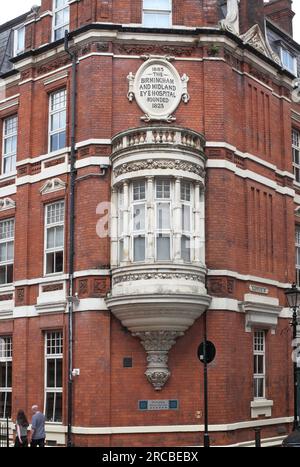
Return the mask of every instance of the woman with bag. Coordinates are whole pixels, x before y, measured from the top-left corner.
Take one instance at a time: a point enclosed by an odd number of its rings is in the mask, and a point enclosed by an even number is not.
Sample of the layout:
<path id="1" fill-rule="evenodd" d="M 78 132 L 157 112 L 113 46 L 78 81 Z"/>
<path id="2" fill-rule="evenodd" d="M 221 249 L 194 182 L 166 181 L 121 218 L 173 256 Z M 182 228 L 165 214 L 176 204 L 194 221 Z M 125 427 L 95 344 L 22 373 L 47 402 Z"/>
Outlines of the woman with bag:
<path id="1" fill-rule="evenodd" d="M 29 426 L 29 424 L 26 416 L 23 410 L 19 410 L 17 415 L 16 426 L 16 432 L 15 447 L 28 447 L 27 431 Z"/>

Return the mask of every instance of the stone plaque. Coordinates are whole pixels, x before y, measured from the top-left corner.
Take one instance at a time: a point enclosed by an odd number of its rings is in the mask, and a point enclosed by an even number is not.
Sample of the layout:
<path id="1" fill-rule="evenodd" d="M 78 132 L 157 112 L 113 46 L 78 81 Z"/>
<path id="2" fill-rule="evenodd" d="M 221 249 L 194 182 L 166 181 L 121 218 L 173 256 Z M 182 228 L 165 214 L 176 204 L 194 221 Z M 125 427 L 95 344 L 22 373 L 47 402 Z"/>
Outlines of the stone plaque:
<path id="1" fill-rule="evenodd" d="M 145 121 L 164 121 L 171 122 L 177 119 L 171 114 L 176 110 L 182 99 L 184 103 L 189 103 L 190 97 L 188 93 L 187 86 L 189 79 L 185 73 L 181 78 L 175 67 L 166 59 L 149 59 L 141 66 L 136 75 L 130 73 L 128 77 L 129 87 L 128 98 L 131 103 L 135 97 L 139 106 L 145 114 L 141 119 Z"/>
<path id="2" fill-rule="evenodd" d="M 269 293 L 269 289 L 265 287 L 254 285 L 249 285 L 250 292 L 251 291 L 257 293 L 263 294 L 267 295 Z"/>
<path id="3" fill-rule="evenodd" d="M 139 410 L 157 411 L 170 410 L 177 410 L 179 406 L 179 404 L 178 400 L 141 400 L 143 401 L 139 401 Z"/>

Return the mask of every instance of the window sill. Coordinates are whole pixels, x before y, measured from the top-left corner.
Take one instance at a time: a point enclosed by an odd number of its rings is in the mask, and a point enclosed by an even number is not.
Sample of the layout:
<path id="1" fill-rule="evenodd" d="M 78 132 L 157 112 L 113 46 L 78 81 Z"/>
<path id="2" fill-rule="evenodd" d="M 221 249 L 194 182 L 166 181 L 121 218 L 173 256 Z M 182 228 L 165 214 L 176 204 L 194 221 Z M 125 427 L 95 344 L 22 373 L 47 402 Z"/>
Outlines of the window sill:
<path id="1" fill-rule="evenodd" d="M 274 404 L 275 403 L 271 400 L 263 399 L 264 398 L 260 399 L 255 399 L 255 400 L 251 402 L 251 418 L 258 418 L 261 416 L 267 417 L 271 417 L 272 415 L 272 408 Z"/>

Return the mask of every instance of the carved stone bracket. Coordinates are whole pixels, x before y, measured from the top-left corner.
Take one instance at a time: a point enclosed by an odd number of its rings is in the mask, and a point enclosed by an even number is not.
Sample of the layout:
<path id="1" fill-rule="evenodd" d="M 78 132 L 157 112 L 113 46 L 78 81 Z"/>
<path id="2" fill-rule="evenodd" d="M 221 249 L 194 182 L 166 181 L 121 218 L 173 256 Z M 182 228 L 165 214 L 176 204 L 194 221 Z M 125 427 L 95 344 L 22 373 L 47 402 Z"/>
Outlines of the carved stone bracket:
<path id="1" fill-rule="evenodd" d="M 139 337 L 147 353 L 147 357 L 148 367 L 145 373 L 148 380 L 154 387 L 157 391 L 161 390 L 168 380 L 171 374 L 168 365 L 168 353 L 169 351 L 175 343 L 177 338 L 183 335 L 183 332 L 173 331 L 150 331 L 148 332 L 139 332 L 134 334 L 135 337 Z"/>

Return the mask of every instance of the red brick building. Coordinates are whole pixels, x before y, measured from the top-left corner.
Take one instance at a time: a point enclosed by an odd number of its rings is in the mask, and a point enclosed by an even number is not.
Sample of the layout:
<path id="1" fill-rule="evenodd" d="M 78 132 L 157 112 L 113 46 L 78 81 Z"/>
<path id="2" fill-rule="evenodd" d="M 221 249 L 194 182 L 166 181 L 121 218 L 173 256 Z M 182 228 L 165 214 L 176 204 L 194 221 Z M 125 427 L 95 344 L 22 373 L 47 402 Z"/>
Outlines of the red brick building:
<path id="1" fill-rule="evenodd" d="M 35 402 L 47 413 L 47 438 L 62 445 L 71 440 L 78 446 L 201 446 L 204 428 L 203 371 L 196 352 L 203 337 L 204 314 L 207 310 L 207 331 L 218 352 L 209 369 L 209 420 L 212 445 L 247 445 L 254 440 L 254 427 L 262 427 L 263 444 L 278 444 L 291 429 L 293 405 L 290 311 L 286 308 L 284 291 L 295 279 L 295 236 L 297 255 L 300 247 L 299 211 L 300 201 L 300 109 L 295 88 L 300 47 L 293 39 L 291 0 L 274 0 L 266 4 L 261 0 L 161 0 L 42 0 L 40 7 L 0 27 L 0 133 L 1 137 L 0 219 L 0 417 L 13 417 L 20 407 L 28 413 Z M 69 30 L 68 39 L 64 44 L 64 30 Z"/>

